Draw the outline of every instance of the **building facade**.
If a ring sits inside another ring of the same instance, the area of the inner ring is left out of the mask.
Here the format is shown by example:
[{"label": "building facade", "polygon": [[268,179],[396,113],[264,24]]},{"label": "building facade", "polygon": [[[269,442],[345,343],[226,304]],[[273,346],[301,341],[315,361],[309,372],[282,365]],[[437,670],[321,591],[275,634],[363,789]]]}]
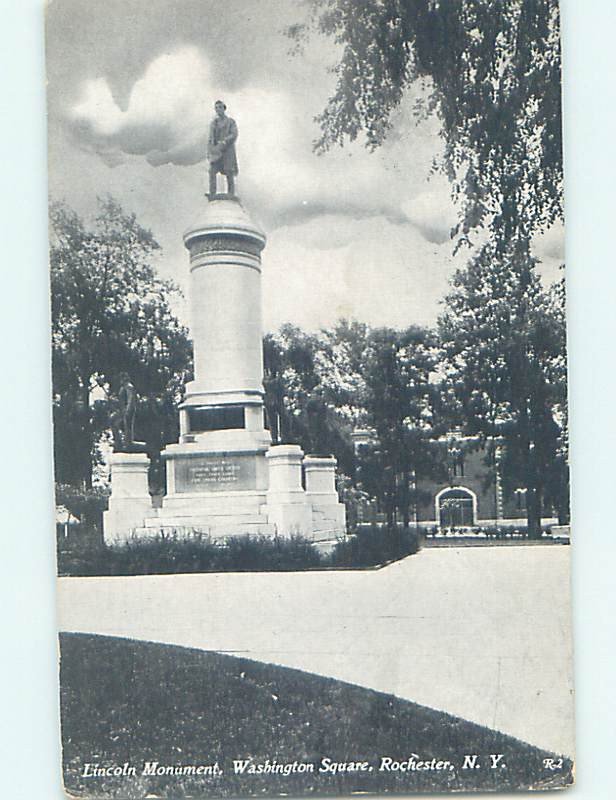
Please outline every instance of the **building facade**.
[{"label": "building facade", "polygon": [[[498,439],[485,441],[476,436],[465,436],[458,431],[454,431],[435,440],[431,444],[437,451],[437,461],[443,465],[440,478],[434,478],[416,475],[414,488],[417,499],[413,517],[416,524],[426,528],[457,529],[484,527],[496,525],[523,526],[527,525],[526,512],[526,491],[522,486],[509,494],[503,492],[501,477],[501,444]],[[362,447],[368,447],[373,440],[370,431],[358,431],[353,435],[357,456],[361,458]],[[381,520],[376,505],[373,501],[368,503],[362,513],[365,522]],[[556,523],[557,519],[546,515],[544,523]]]}]

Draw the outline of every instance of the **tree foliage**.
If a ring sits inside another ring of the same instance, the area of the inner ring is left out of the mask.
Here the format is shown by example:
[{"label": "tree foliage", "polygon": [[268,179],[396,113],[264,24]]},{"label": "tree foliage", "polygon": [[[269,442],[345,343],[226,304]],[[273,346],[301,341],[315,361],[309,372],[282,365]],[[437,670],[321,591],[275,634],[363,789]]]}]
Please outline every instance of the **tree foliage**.
[{"label": "tree foliage", "polygon": [[[398,514],[407,525],[417,498],[413,482],[416,471],[427,477],[434,473],[436,452],[430,446],[430,437],[435,431],[432,409],[436,388],[431,380],[438,348],[434,335],[420,328],[411,328],[402,332],[386,328],[372,330],[363,324],[342,320],[331,330],[308,334],[288,325],[265,340],[265,372],[266,402],[275,440],[298,443],[306,452],[335,454],[343,476],[339,487],[351,506],[360,497],[372,497],[378,500],[392,526]],[[368,427],[374,434],[372,442],[363,447],[358,457],[354,454],[352,432],[361,427]]]},{"label": "tree foliage", "polygon": [[159,247],[152,234],[139,225],[134,214],[127,214],[111,197],[99,201],[99,209],[92,228],[63,203],[52,203],[50,214],[51,240],[50,255],[52,310],[52,348],[56,477],[60,482],[90,485],[100,437],[109,427],[109,418],[122,373],[127,373],[135,385],[143,407],[137,418],[137,435],[145,439],[151,455],[166,441],[175,438],[170,413],[179,394],[185,372],[190,369],[190,348],[186,332],[170,310],[169,299],[177,290],[173,284],[158,277],[152,264]]},{"label": "tree foliage", "polygon": [[539,535],[542,508],[551,500],[564,516],[568,485],[566,458],[566,390],[564,309],[554,293],[542,289],[530,258],[524,263],[515,255],[510,262],[488,257],[485,251],[466,268],[457,273],[440,322],[440,335],[444,350],[449,385],[459,404],[458,411],[467,430],[493,442],[498,438],[504,443],[502,470],[505,491],[510,493],[519,487],[526,488],[528,522],[530,534]]},{"label": "tree foliage", "polygon": [[482,243],[467,268],[457,273],[439,329],[450,372],[441,394],[439,413],[484,437],[504,436],[503,470],[510,490],[516,483],[527,489],[529,525],[536,534],[543,501],[554,503],[563,519],[567,514],[566,352],[562,285],[551,293],[542,292],[531,253],[531,239],[562,218],[561,62],[559,0],[310,0],[310,19],[288,31],[299,43],[311,29],[333,38],[340,48],[335,91],[317,120],[322,132],[314,147],[320,152],[364,135],[368,147],[374,149],[384,143],[395,124],[397,112],[412,85],[420,87],[417,115],[438,114],[445,148],[440,166],[449,177],[461,216],[454,232],[458,246],[471,242],[472,235],[483,228]]},{"label": "tree foliage", "polygon": [[398,512],[405,527],[409,524],[412,511],[419,499],[415,487],[418,474],[425,479],[431,477],[438,471],[437,454],[430,442],[435,432],[433,404],[436,387],[431,380],[436,364],[437,347],[435,337],[425,329],[413,327],[401,332],[385,328],[372,330],[369,336],[365,354],[366,416],[369,427],[374,433],[373,441],[362,448],[360,456],[360,485],[379,500],[387,516],[388,525],[393,526]]},{"label": "tree foliage", "polygon": [[331,394],[331,382],[326,379],[328,361],[326,344],[322,336],[304,332],[291,325],[284,325],[277,333],[266,335],[264,342],[264,372],[265,402],[274,442],[299,444],[306,453],[335,455],[342,470],[348,474],[352,467],[352,447],[349,435],[350,428],[337,407]]},{"label": "tree foliage", "polygon": [[464,240],[478,226],[488,227],[498,248],[518,239],[524,242],[562,217],[561,63],[558,0],[311,0],[312,15],[309,23],[294,25],[289,34],[300,40],[311,28],[333,38],[341,47],[341,57],[334,70],[337,78],[336,90],[318,119],[322,134],[314,146],[321,151],[357,138],[363,131],[369,148],[381,146],[391,129],[396,113],[410,85],[419,82],[424,86],[424,99],[417,109],[422,113],[437,113],[441,121],[445,147],[443,166],[452,181],[454,195],[460,198],[463,210],[458,232]]}]

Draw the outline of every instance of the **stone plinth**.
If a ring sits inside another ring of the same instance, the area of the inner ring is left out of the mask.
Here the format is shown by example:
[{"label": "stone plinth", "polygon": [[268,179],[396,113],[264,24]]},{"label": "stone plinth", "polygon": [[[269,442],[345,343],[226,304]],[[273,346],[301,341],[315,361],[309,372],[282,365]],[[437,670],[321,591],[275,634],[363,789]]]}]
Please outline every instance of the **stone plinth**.
[{"label": "stone plinth", "polygon": [[116,453],[111,456],[109,461],[111,473],[111,493],[108,510],[104,512],[103,519],[104,539],[107,544],[118,544],[129,540],[137,529],[143,527],[146,519],[153,512],[152,501],[148,488],[148,480],[149,458],[144,453]]},{"label": "stone plinth", "polygon": [[331,539],[338,538],[344,535],[346,531],[346,511],[344,505],[340,503],[335,484],[336,459],[332,456],[327,457],[307,456],[303,460],[306,494],[312,509],[312,530],[314,539]]},{"label": "stone plinth", "polygon": [[274,531],[262,509],[265,503],[268,480],[265,447],[260,451],[237,449],[207,451],[201,438],[199,442],[171,445],[162,453],[166,464],[167,492],[155,516],[145,521],[146,528],[172,531],[180,535],[195,529],[216,538],[244,534],[267,535]]},{"label": "stone plinth", "polygon": [[312,516],[306,493],[302,486],[302,466],[303,452],[298,445],[278,445],[270,448],[266,454],[269,470],[269,487],[267,493],[267,504],[265,509],[269,522],[275,526],[278,535],[286,536],[296,534],[308,536],[312,529]]},{"label": "stone plinth", "polygon": [[[229,453],[251,453],[263,455],[271,443],[271,435],[264,425],[263,394],[263,359],[261,305],[261,253],[266,241],[265,235],[251,219],[237,198],[226,195],[215,195],[184,235],[184,243],[190,254],[190,283],[191,331],[193,342],[195,379],[187,384],[185,399],[180,410],[180,445],[167,448],[165,454],[169,471],[182,472],[181,462],[186,456]],[[167,474],[173,485],[175,476]]]},{"label": "stone plinth", "polygon": [[337,462],[334,456],[325,456],[327,457],[307,455],[303,460],[303,464],[305,476],[305,483],[306,491],[312,496],[320,499],[321,502],[338,502],[338,497],[335,484],[335,470]]}]

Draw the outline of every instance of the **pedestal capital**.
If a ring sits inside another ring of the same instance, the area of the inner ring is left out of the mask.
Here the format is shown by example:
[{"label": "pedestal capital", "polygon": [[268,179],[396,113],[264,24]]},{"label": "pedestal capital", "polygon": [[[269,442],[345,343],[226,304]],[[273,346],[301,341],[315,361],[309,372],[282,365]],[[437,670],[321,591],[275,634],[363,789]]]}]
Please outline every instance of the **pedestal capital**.
[{"label": "pedestal capital", "polygon": [[262,250],[266,243],[265,233],[252,220],[237,198],[227,196],[215,195],[202,210],[199,216],[185,232],[183,237],[185,245],[192,253],[199,240],[208,239],[215,239],[233,240],[236,247],[240,249],[244,246],[250,254],[256,249],[257,254]]},{"label": "pedestal capital", "polygon": [[280,463],[285,463],[294,464],[302,460],[304,453],[299,445],[275,445],[270,447],[265,456],[272,461],[276,461]]}]

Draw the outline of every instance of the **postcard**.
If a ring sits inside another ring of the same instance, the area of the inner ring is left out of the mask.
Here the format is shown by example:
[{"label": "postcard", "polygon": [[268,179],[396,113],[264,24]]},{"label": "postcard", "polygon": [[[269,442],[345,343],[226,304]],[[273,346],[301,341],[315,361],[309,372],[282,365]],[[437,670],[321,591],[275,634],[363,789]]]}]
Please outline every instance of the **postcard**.
[{"label": "postcard", "polygon": [[63,779],[67,796],[79,798],[216,798],[560,789],[574,781],[567,380],[564,257],[560,22],[557,0],[463,0],[457,3],[329,0],[110,0],[97,4],[56,0],[47,9],[52,364]]}]

